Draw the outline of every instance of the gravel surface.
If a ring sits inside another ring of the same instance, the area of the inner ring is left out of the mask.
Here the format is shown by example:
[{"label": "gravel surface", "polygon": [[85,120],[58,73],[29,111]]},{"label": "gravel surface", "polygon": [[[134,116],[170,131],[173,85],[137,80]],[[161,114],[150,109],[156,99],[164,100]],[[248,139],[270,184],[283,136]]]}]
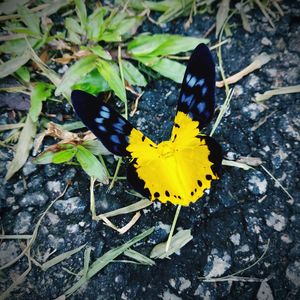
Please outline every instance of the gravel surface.
[{"label": "gravel surface", "polygon": [[[121,262],[114,262],[105,267],[76,293],[70,299],[296,299],[300,299],[300,231],[299,144],[300,139],[299,94],[288,94],[273,97],[262,104],[254,103],[255,95],[275,87],[295,85],[300,83],[300,1],[284,1],[285,15],[276,22],[276,29],[272,28],[259,10],[252,12],[252,35],[242,29],[239,19],[234,19],[233,37],[223,47],[223,61],[226,74],[234,74],[251,63],[252,59],[262,52],[268,53],[272,59],[266,65],[238,82],[228,112],[213,136],[221,143],[226,158],[235,159],[248,156],[261,158],[264,167],[288,190],[292,197],[288,196],[261,166],[248,171],[232,167],[224,167],[222,179],[215,184],[204,199],[181,209],[176,230],[190,229],[193,237],[191,241],[168,259],[156,260],[154,267]],[[62,192],[68,182],[72,183],[63,197],[54,204],[42,222],[31,254],[39,263],[84,244],[93,247],[91,262],[109,250],[126,242],[146,229],[155,226],[155,232],[149,237],[132,248],[148,256],[155,245],[166,240],[175,212],[175,206],[157,203],[143,210],[141,218],[127,233],[121,235],[99,222],[93,221],[89,209],[89,178],[79,166],[49,164],[45,166],[35,165],[30,160],[10,181],[4,182],[6,168],[14,153],[11,149],[1,147],[0,152],[0,192],[1,226],[6,234],[31,234],[40,216],[56,196]],[[160,78],[149,83],[139,104],[137,113],[130,120],[153,140],[158,141],[169,137],[180,87],[170,80]],[[66,271],[78,272],[83,266],[83,250],[45,272],[35,265],[19,288],[9,299],[55,299],[79,279]],[[125,192],[130,190],[126,180],[118,180],[112,190],[108,191],[108,185],[96,189],[96,206],[98,213],[113,210],[136,202],[138,198]],[[140,28],[140,32],[165,33],[177,33],[193,36],[202,36],[213,24],[215,17],[210,15],[195,16],[190,28],[184,32],[183,24],[186,19],[179,19],[162,28],[147,22]],[[14,240],[2,240],[0,247],[0,261],[2,265],[17,257],[25,243]],[[3,292],[15,277],[27,269],[27,259],[23,257],[20,261],[1,273],[0,287]],[[53,102],[45,104],[44,110],[62,114],[73,113],[68,104],[57,106]],[[12,113],[4,105],[0,110],[0,124],[13,123]],[[114,223],[121,227],[129,221],[132,214],[111,218]],[[229,280],[207,282],[202,277],[219,277],[234,274],[236,278]],[[217,107],[223,103],[225,96],[224,89],[217,89]],[[105,157],[111,173],[116,165],[115,157]],[[4,96],[3,104],[10,97],[19,97],[19,94],[1,95],[0,99]],[[209,37],[212,45],[216,42],[213,32]],[[124,164],[119,174],[125,174]],[[54,140],[47,140],[45,144],[50,145]],[[244,269],[248,269],[238,274],[234,273]],[[258,261],[265,251],[265,257]],[[205,131],[210,132],[211,124]],[[217,61],[216,53],[212,54]]]}]

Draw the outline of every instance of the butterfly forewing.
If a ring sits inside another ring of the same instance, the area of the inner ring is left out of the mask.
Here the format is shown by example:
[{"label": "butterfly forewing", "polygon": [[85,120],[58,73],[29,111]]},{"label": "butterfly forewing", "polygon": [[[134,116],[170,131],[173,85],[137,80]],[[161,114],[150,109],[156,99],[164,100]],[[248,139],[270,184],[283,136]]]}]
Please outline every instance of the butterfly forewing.
[{"label": "butterfly forewing", "polygon": [[91,130],[100,140],[109,151],[118,156],[128,156],[130,153],[126,149],[129,139],[129,135],[134,128],[128,121],[105,103],[99,99],[83,91],[78,90],[74,90],[71,95],[73,106],[77,114],[87,128]]},{"label": "butterfly forewing", "polygon": [[215,104],[215,65],[210,51],[206,45],[200,44],[195,49],[191,55],[184,77],[179,98],[178,110],[187,114],[194,120],[199,122],[199,130],[206,126],[213,116]]}]

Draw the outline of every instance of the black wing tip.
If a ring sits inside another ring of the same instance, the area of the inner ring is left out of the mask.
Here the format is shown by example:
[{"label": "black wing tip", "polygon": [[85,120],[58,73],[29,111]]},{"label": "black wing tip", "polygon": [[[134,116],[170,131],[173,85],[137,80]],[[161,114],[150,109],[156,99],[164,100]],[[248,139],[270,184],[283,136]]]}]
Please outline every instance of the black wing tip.
[{"label": "black wing tip", "polygon": [[206,44],[202,43],[200,43],[200,45],[199,43],[195,49],[196,51],[196,49],[202,51],[202,50],[207,51],[211,52],[210,51],[209,48]]},{"label": "black wing tip", "polygon": [[73,107],[77,114],[81,115],[80,111],[84,111],[88,110],[93,107],[95,107],[95,105],[97,98],[94,96],[93,95],[81,90],[73,90],[71,93],[71,99]]},{"label": "black wing tip", "polygon": [[73,104],[78,102],[81,101],[85,101],[84,99],[91,97],[95,97],[94,96],[84,91],[80,90],[73,90],[71,93],[71,99]]}]

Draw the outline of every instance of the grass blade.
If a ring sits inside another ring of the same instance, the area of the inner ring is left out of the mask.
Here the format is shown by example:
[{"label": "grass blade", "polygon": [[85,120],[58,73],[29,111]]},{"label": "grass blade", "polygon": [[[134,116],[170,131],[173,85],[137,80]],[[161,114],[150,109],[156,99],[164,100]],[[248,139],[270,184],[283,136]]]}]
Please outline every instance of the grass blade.
[{"label": "grass blade", "polygon": [[149,235],[154,231],[154,227],[148,229],[124,244],[109,251],[95,261],[90,267],[86,275],[87,276],[84,276],[68,290],[65,293],[66,296],[70,296],[72,294],[77,290],[91,278],[107,265],[110,263],[117,257],[133,245],[143,239]]},{"label": "grass blade", "polygon": [[49,269],[51,267],[69,258],[73,255],[78,252],[86,246],[85,244],[74,249],[63,253],[51,259],[44,263],[43,263],[41,267],[43,271],[45,271]]},{"label": "grass blade", "polygon": [[140,253],[134,250],[130,249],[126,250],[123,254],[135,260],[141,264],[152,266],[155,265],[155,261]]},{"label": "grass blade", "polygon": [[23,128],[20,135],[18,143],[16,147],[16,153],[14,158],[10,164],[9,165],[5,178],[5,180],[9,180],[19,169],[21,169],[26,162],[33,144],[33,139],[36,133],[36,125],[32,120],[30,116],[27,116],[27,118]]},{"label": "grass blade", "polygon": [[30,58],[30,53],[28,50],[24,50],[26,51],[21,56],[11,59],[8,61],[0,65],[0,78],[3,78],[13,73],[28,62]]}]

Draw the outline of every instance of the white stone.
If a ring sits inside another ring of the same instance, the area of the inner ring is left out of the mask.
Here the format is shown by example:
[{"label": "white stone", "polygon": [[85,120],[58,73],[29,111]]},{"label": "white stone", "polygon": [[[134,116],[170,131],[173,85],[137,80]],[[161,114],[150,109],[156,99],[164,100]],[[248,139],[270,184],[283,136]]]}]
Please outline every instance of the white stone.
[{"label": "white stone", "polygon": [[180,293],[186,289],[188,289],[191,285],[191,281],[183,277],[179,277],[180,284],[179,289],[179,291]]},{"label": "white stone", "polygon": [[231,266],[231,258],[227,252],[225,251],[222,257],[221,258],[218,254],[218,250],[216,249],[212,249],[211,253],[208,257],[208,263],[211,263],[212,261],[212,266],[209,272],[208,273],[206,272],[204,273],[205,277],[209,278],[213,277],[217,277],[223,275]]},{"label": "white stone", "polygon": [[164,300],[181,300],[182,298],[172,293],[168,290],[166,291],[164,291],[162,295],[158,295],[158,297],[163,299]]},{"label": "white stone", "polygon": [[295,261],[295,262],[290,264],[287,269],[286,272],[286,276],[296,287],[300,287],[300,261]]},{"label": "white stone", "polygon": [[266,222],[267,226],[268,226],[274,229],[279,232],[284,230],[287,222],[285,217],[281,215],[274,213],[276,212],[271,212],[271,214],[267,217]]},{"label": "white stone", "polygon": [[240,234],[238,233],[234,234],[233,233],[230,237],[231,242],[235,245],[237,246],[240,245]]},{"label": "white stone", "polygon": [[261,41],[262,44],[266,46],[271,46],[272,44],[271,40],[267,39],[269,38],[263,37]]}]

